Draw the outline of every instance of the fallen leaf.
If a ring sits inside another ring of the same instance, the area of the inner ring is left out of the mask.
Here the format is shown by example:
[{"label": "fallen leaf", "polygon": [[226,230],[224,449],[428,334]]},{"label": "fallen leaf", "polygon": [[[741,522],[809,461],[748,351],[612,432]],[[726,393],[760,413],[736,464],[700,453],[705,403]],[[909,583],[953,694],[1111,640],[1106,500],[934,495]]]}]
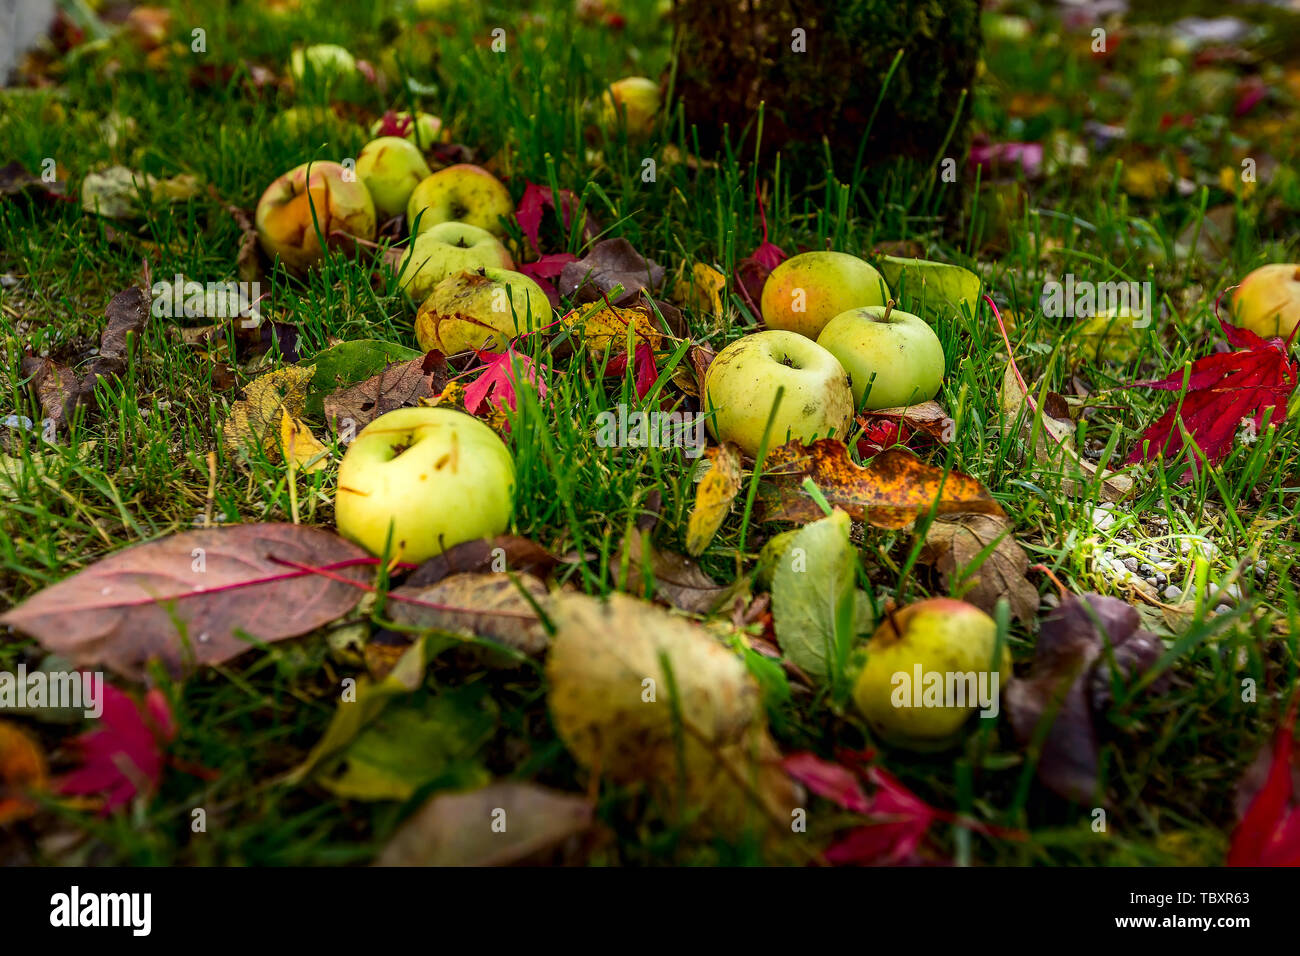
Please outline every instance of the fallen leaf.
[{"label": "fallen leaf", "polygon": [[30,798],[30,794],[48,789],[48,771],[45,757],[36,740],[11,721],[0,721],[0,828],[37,813],[38,806]]},{"label": "fallen leaf", "polygon": [[[1068,598],[1043,619],[1033,664],[1027,677],[1011,679],[1004,691],[1004,707],[1017,739],[1024,745],[1036,736],[1040,721],[1051,717],[1052,722],[1043,741],[1037,764],[1038,779],[1049,789],[1067,799],[1084,804],[1097,798],[1100,746],[1097,725],[1111,699],[1110,648],[1123,681],[1133,681],[1152,666],[1165,650],[1158,636],[1141,629],[1139,613],[1122,600],[1090,593]],[[1163,685],[1162,677],[1148,689],[1159,690]]]},{"label": "fallen leaf", "polygon": [[[647,579],[652,586],[652,594],[682,610],[701,615],[712,613],[737,589],[735,585],[723,586],[714,581],[693,561],[682,555],[657,549],[649,540],[649,531],[633,530],[626,535],[620,548],[612,560],[611,566],[620,576],[616,586],[636,596],[645,596]],[[625,565],[627,577],[622,576]]]},{"label": "fallen leaf", "polygon": [[768,831],[773,837],[788,836],[795,794],[765,725],[765,714],[760,689],[742,661],[695,624],[627,595],[612,592],[606,602],[578,593],[560,593],[551,604],[557,631],[547,660],[548,702],[557,732],[575,758],[593,772],[617,782],[643,782],[671,805],[683,797],[698,822],[714,836]]},{"label": "fallen leaf", "polygon": [[120,219],[137,217],[141,214],[146,203],[160,204],[184,201],[196,195],[200,189],[197,177],[187,174],[161,180],[145,173],[140,173],[122,166],[115,166],[87,174],[82,183],[81,196],[83,210],[109,218]]},{"label": "fallen leaf", "polygon": [[506,653],[473,655],[491,664],[503,657],[506,664],[516,663],[519,656],[540,657],[549,645],[549,636],[534,607],[546,608],[550,593],[541,581],[529,574],[481,573],[456,573],[424,586],[405,585],[389,592],[388,614],[395,623],[414,628],[486,640],[488,653],[498,644]]},{"label": "fallen leaf", "polygon": [[837,509],[833,514],[808,524],[796,531],[777,563],[772,578],[772,611],[776,637],[784,654],[806,674],[823,680],[833,673],[840,673],[855,633],[855,607],[856,555],[850,540],[851,521],[845,512]]},{"label": "fallen leaf", "polygon": [[329,451],[311,432],[304,422],[284,414],[281,418],[281,451],[285,461],[294,463],[300,470],[310,473],[325,469],[328,465]]},{"label": "fallen leaf", "polygon": [[358,430],[381,415],[398,408],[415,405],[440,395],[449,383],[449,370],[441,352],[431,351],[422,356],[390,364],[372,378],[328,395],[322,402],[324,416],[336,429],[347,420]]},{"label": "fallen leaf", "polygon": [[730,511],[733,502],[742,486],[741,452],[734,443],[726,442],[721,445],[708,448],[706,454],[710,467],[698,484],[692,509],[688,519],[686,545],[689,556],[698,556],[707,548]]},{"label": "fallen leaf", "polygon": [[1300,866],[1300,807],[1296,803],[1294,776],[1297,770],[1293,755],[1297,704],[1293,701],[1282,723],[1277,730],[1265,780],[1255,793],[1233,834],[1226,861],[1227,866]]},{"label": "fallen leaf", "polygon": [[[1192,363],[1187,373],[1187,389],[1184,395],[1184,371],[1177,372],[1164,379],[1134,383],[1133,387],[1146,387],[1179,392],[1179,398],[1158,420],[1148,427],[1128,457],[1128,463],[1177,458],[1185,447],[1181,425],[1196,443],[1198,460],[1216,464],[1229,454],[1244,421],[1250,422],[1252,432],[1259,433],[1267,424],[1280,425],[1286,418],[1288,400],[1300,378],[1300,364],[1289,360],[1287,345],[1279,339],[1265,340],[1251,331],[1219,321],[1229,343],[1238,350],[1207,355]],[[1191,468],[1183,476],[1184,483],[1192,479]]]},{"label": "fallen leaf", "polygon": [[679,276],[674,291],[674,301],[681,305],[710,320],[713,328],[721,328],[727,319],[723,296],[726,286],[726,277],[710,265],[697,262],[690,267],[688,278],[687,262],[683,261],[679,269]]},{"label": "fallen leaf", "polygon": [[139,705],[126,693],[109,684],[102,684],[102,714],[98,721],[99,729],[78,736],[74,741],[80,753],[82,765],[61,779],[57,789],[62,794],[103,796],[102,814],[107,814],[128,803],[137,796],[151,796],[157,789],[163,773],[163,747],[175,737],[176,729],[166,697],[159,689],[146,692],[143,705]]},{"label": "fallen leaf", "polygon": [[612,238],[596,243],[586,257],[564,266],[559,282],[559,294],[584,302],[592,302],[609,296],[617,286],[624,290],[610,302],[614,305],[622,305],[634,299],[643,290],[651,293],[663,283],[665,273],[662,267],[640,255],[626,238]]},{"label": "fallen leaf", "polygon": [[374,339],[361,339],[340,342],[315,354],[310,363],[315,369],[306,410],[308,415],[315,417],[322,415],[324,396],[373,378],[394,365],[425,357],[425,353],[395,343]]},{"label": "fallen leaf", "polygon": [[279,459],[282,417],[296,418],[305,414],[308,390],[315,372],[314,366],[301,367],[290,366],[263,375],[251,382],[245,390],[245,398],[232,406],[231,413],[223,428],[223,434],[228,447],[236,450],[242,447],[261,448],[272,461]]},{"label": "fallen leaf", "polygon": [[843,442],[837,439],[820,439],[807,447],[794,440],[770,452],[762,472],[766,487],[764,520],[801,523],[821,517],[823,512],[801,487],[805,479],[811,479],[831,506],[843,509],[851,517],[881,528],[901,529],[933,509],[937,515],[976,513],[1002,516],[1002,509],[976,478],[925,464],[909,452],[892,448],[876,456],[866,469],[853,463]]},{"label": "fallen leaf", "polygon": [[544,578],[562,561],[540,545],[526,538],[507,534],[460,543],[427,560],[409,575],[405,582],[405,587],[427,587],[452,574],[473,574],[513,572]]},{"label": "fallen leaf", "polygon": [[478,414],[485,400],[491,406],[502,412],[507,404],[512,410],[516,409],[516,386],[521,380],[534,386],[539,399],[544,399],[547,393],[544,373],[549,371],[548,367],[511,348],[502,353],[482,352],[476,353],[485,363],[479,375],[465,387],[464,406],[472,414]]},{"label": "fallen leaf", "polygon": [[1026,625],[1035,620],[1039,602],[1038,589],[1025,578],[1029,568],[1029,557],[1011,534],[1010,522],[1006,519],[987,515],[967,515],[953,520],[941,519],[934,521],[927,530],[920,560],[937,568],[950,592],[992,615],[1000,598],[1008,599],[1013,614]]},{"label": "fallen leaf", "polygon": [[399,828],[376,861],[380,866],[502,866],[533,859],[585,832],[593,825],[594,807],[587,799],[524,782],[502,782],[465,793],[441,794],[428,801]]},{"label": "fallen leaf", "polygon": [[855,419],[864,432],[857,447],[860,454],[874,456],[894,444],[906,444],[914,431],[922,433],[943,444],[950,444],[955,436],[955,424],[938,402],[928,401],[917,405],[866,411]]},{"label": "fallen leaf", "polygon": [[272,642],[304,634],[343,615],[357,604],[363,591],[331,578],[297,569],[292,564],[327,568],[333,576],[363,581],[373,560],[361,549],[321,529],[288,524],[262,523],[189,531],[126,548],[45,589],[0,616],[0,622],[36,638],[47,650],[64,655],[78,667],[104,666],[133,680],[143,679],[146,661],[157,658],[174,674],[183,673],[192,664],[217,664],[237,656],[258,642]]}]

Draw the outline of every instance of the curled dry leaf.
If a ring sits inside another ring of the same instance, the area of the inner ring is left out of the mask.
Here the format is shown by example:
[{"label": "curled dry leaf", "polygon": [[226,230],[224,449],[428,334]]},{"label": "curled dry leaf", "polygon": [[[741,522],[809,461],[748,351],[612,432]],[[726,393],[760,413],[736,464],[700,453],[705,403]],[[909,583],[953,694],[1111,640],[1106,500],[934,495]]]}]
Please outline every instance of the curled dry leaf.
[{"label": "curled dry leaf", "polygon": [[0,617],[0,622],[35,637],[46,649],[66,657],[77,667],[106,667],[130,679],[142,680],[146,662],[158,658],[171,673],[181,674],[195,664],[218,664],[238,655],[257,642],[271,642],[301,635],[341,617],[358,603],[363,591],[343,582],[298,569],[284,562],[329,569],[334,576],[363,581],[372,561],[362,549],[321,529],[287,524],[263,523],[190,531],[124,549],[43,590]]},{"label": "curled dry leaf", "polygon": [[665,274],[661,266],[641,256],[629,241],[622,238],[612,238],[596,243],[585,258],[565,265],[560,275],[558,286],[561,295],[583,302],[596,301],[609,294],[615,287],[622,286],[623,292],[611,303],[621,305],[636,298],[642,289],[652,292],[662,284]]},{"label": "curled dry leaf", "polygon": [[689,806],[714,833],[737,834],[772,826],[771,834],[787,833],[796,795],[766,728],[761,691],[742,661],[698,626],[643,601],[613,592],[606,601],[577,593],[556,595],[551,604],[557,632],[547,662],[550,708],[557,732],[578,761],[591,771],[619,782],[642,782],[673,804],[683,790]]},{"label": "curled dry leaf", "polygon": [[1028,625],[1036,616],[1039,600],[1037,588],[1025,578],[1030,565],[1027,554],[1011,533],[1010,523],[1004,518],[986,515],[968,515],[950,520],[942,519],[934,521],[927,530],[921,560],[936,567],[949,591],[991,614],[999,598],[1006,597],[1014,615]]},{"label": "curled dry leaf", "polygon": [[290,366],[260,376],[247,386],[244,399],[235,403],[223,428],[223,433],[228,447],[236,450],[242,447],[261,448],[271,460],[277,460],[280,452],[282,431],[281,419],[285,416],[296,418],[304,414],[307,400],[307,392],[315,372],[315,366],[300,367]]},{"label": "curled dry leaf", "polygon": [[688,520],[687,535],[687,551],[692,557],[701,554],[712,540],[731,508],[732,503],[741,489],[742,479],[740,449],[733,443],[727,442],[720,446],[709,447],[706,452],[710,467],[697,486],[694,504]]},{"label": "curled dry leaf", "polygon": [[612,565],[619,577],[617,584],[621,589],[640,596],[645,595],[647,575],[653,586],[653,594],[682,610],[702,615],[711,613],[736,592],[740,582],[729,586],[719,585],[693,561],[682,555],[657,549],[649,539],[650,532],[635,530],[626,535]]},{"label": "curled dry leaf", "polygon": [[459,543],[421,564],[404,582],[407,587],[426,587],[436,583],[451,574],[521,572],[543,579],[562,561],[540,545],[526,538],[507,534]]},{"label": "curled dry leaf", "polygon": [[[497,866],[532,861],[587,831],[593,824],[594,807],[587,799],[523,782],[501,782],[470,792],[435,795],[399,828],[376,862],[382,866]],[[495,814],[508,822],[501,832],[491,826]]]},{"label": "curled dry leaf", "polygon": [[329,451],[312,433],[303,421],[282,414],[281,419],[280,450],[285,461],[292,463],[302,470],[310,473],[322,470],[328,466]]},{"label": "curled dry leaf", "polygon": [[1095,798],[1098,782],[1100,744],[1097,722],[1111,702],[1112,683],[1111,652],[1122,682],[1131,682],[1154,665],[1165,649],[1158,636],[1141,629],[1139,613],[1122,600],[1090,593],[1068,599],[1044,618],[1032,668],[1026,678],[1013,678],[1004,691],[1004,703],[1011,726],[1022,745],[1032,740],[1040,721],[1058,709],[1043,744],[1037,767],[1038,777],[1046,787],[1069,800],[1084,803]]},{"label": "curled dry leaf", "polygon": [[801,523],[823,517],[823,510],[801,487],[805,479],[811,479],[831,506],[840,508],[856,519],[881,528],[901,529],[933,509],[937,515],[973,513],[1003,516],[1002,509],[979,480],[958,472],[951,472],[926,464],[906,450],[890,449],[876,456],[865,469],[851,460],[847,447],[837,439],[820,439],[807,447],[794,440],[770,452],[763,471],[765,520]]},{"label": "curled dry leaf", "polygon": [[419,404],[421,400],[430,400],[441,394],[449,379],[448,365],[440,352],[431,351],[421,357],[390,364],[374,377],[334,393],[324,399],[323,408],[327,420],[337,428],[342,421],[350,420],[358,430],[384,413],[399,408]]},{"label": "curled dry leaf", "polygon": [[457,573],[424,587],[404,586],[391,591],[388,612],[394,622],[412,627],[483,638],[517,655],[539,657],[546,649],[550,639],[533,605],[545,607],[550,597],[546,587],[539,579],[527,574],[509,575],[502,573]]}]

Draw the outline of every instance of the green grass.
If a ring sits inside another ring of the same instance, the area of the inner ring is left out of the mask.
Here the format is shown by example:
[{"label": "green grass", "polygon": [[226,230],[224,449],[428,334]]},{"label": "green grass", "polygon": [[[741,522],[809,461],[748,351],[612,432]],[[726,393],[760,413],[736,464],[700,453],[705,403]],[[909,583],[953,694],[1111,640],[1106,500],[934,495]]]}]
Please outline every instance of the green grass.
[{"label": "green grass", "polygon": [[[1022,370],[1064,394],[1076,378],[1090,384],[1086,433],[1118,460],[1164,407],[1165,395],[1122,385],[1168,374],[1212,349],[1214,296],[1259,263],[1297,259],[1294,100],[1282,90],[1260,113],[1279,116],[1292,136],[1223,120],[1227,105],[1198,100],[1191,60],[1153,32],[1129,36],[1109,61],[1092,57],[1078,33],[1058,44],[992,42],[972,104],[975,126],[995,140],[1064,136],[1084,143],[1084,117],[1129,125],[1129,142],[1030,184],[978,182],[962,163],[956,184],[917,167],[855,168],[853,157],[829,157],[824,169],[759,168],[731,154],[696,169],[620,138],[589,140],[580,106],[619,75],[659,75],[671,65],[671,37],[648,3],[631,3],[625,32],[575,22],[566,2],[479,7],[421,31],[392,4],[316,6],[278,15],[264,5],[173,3],[175,39],[206,29],[207,54],[180,52],[154,68],[122,37],[68,56],[54,86],[0,93],[0,158],[36,170],[51,156],[74,194],[85,174],[117,162],[161,176],[193,172],[210,188],[183,205],[150,208],[136,227],[83,214],[77,203],[0,202],[0,270],[17,281],[0,291],[0,407],[40,419],[18,368],[23,350],[80,366],[97,343],[108,298],[139,278],[143,258],[154,276],[233,281],[240,233],[224,202],[251,209],[272,178],[301,162],[357,155],[372,117],[414,104],[438,115],[481,163],[490,159],[519,197],[525,180],[575,190],[586,213],[666,267],[708,262],[727,274],[761,242],[754,185],[766,188],[771,239],[787,251],[827,247],[860,254],[897,239],[976,269],[1014,323],[1010,336]],[[1098,487],[1062,491],[1062,475],[1025,457],[1025,440],[1005,433],[998,395],[1007,353],[987,309],[937,325],[950,368],[940,399],[957,422],[956,441],[928,458],[981,479],[1013,519],[1017,538],[1071,590],[1126,594],[1094,561],[1119,532],[1175,561],[1171,584],[1238,577],[1248,594],[1236,611],[1166,620],[1148,605],[1145,621],[1167,638],[1170,691],[1120,700],[1108,716],[1102,775],[1111,800],[1106,834],[1092,831],[1090,811],[1046,794],[1005,722],[938,756],[886,751],[885,764],[930,803],[1030,834],[1019,844],[936,825],[932,836],[940,853],[977,864],[1192,864],[1221,862],[1231,827],[1233,786],[1274,727],[1297,678],[1300,425],[1296,417],[1186,485],[1154,467],[1136,473],[1137,493],[1106,533],[1091,524]],[[333,711],[339,678],[358,670],[317,635],[260,650],[166,688],[181,725],[175,757],[220,772],[210,780],[171,770],[156,800],[105,820],[59,807],[0,835],[0,857],[56,863],[340,864],[368,862],[412,806],[346,801],[281,779],[318,740]],[[9,432],[6,441],[30,474],[12,499],[0,500],[0,592],[7,606],[125,546],[187,529],[207,510],[229,522],[292,520],[284,466],[232,455],[220,435],[236,390],[221,387],[213,359],[180,341],[177,322],[152,321],[125,375],[100,387],[97,409],[49,448]],[[594,436],[600,411],[637,402],[630,378],[605,380],[585,357],[554,358],[535,340],[523,348],[555,368],[548,407],[525,401],[507,439],[519,468],[515,530],[553,550],[595,555],[568,583],[596,594],[606,590],[616,549],[657,490],[663,498],[658,545],[681,552],[695,484],[681,451],[600,448]],[[369,259],[336,256],[304,281],[268,274],[270,318],[299,326],[304,358],[337,339],[380,338],[414,346],[413,310],[390,274],[373,279]],[[276,124],[278,113],[312,99],[245,85],[246,63],[282,71],[295,44],[337,41],[376,64],[406,69],[418,90],[355,90],[343,104],[350,121],[295,137]],[[502,718],[482,760],[494,774],[580,790],[585,779],[550,728],[541,678],[463,673],[441,659],[429,672],[431,688],[488,680]],[[1129,361],[1097,361],[1081,349],[1075,326],[1045,317],[1036,304],[1043,282],[1069,270],[1095,280],[1152,280],[1160,307],[1149,336]],[[704,845],[687,837],[675,809],[606,785],[598,814],[614,834],[596,863],[753,862],[751,848]],[[799,695],[768,701],[782,750],[858,748],[874,743],[854,711]],[[878,597],[942,593],[937,576],[909,561],[913,533],[864,529],[859,540],[864,581]],[[759,547],[774,531],[737,508],[701,560],[720,582],[752,572]],[[1126,194],[1120,159],[1191,157],[1192,193],[1145,199]],[[1238,229],[1221,262],[1184,252],[1206,209],[1228,205]],[[331,527],[335,469],[295,478],[299,520]],[[1271,150],[1279,171],[1240,201],[1218,187],[1218,170]],[[730,288],[731,323],[721,331],[688,310],[693,338],[719,349],[755,322]],[[1219,550],[1201,569],[1184,560],[1178,541],[1188,535],[1212,537]],[[663,141],[693,154],[691,134],[676,109],[665,119]],[[579,227],[561,234],[547,218],[546,251],[584,251]],[[11,635],[0,639],[0,669],[14,669],[34,642]],[[233,69],[230,81],[199,89],[189,79],[196,65]],[[1030,658],[1035,634],[1016,623],[1009,634],[1017,661]],[[62,730],[31,724],[62,769]],[[1192,128],[1161,129],[1161,116],[1194,114]],[[100,132],[109,116],[129,124],[114,144]],[[207,834],[190,833],[192,808],[208,810]],[[505,55],[489,49],[495,26],[508,29]],[[1241,701],[1245,677],[1259,683],[1258,703]],[[1017,94],[1047,98],[1037,113],[1017,104]],[[641,179],[644,157],[657,158],[655,182]],[[1243,570],[1261,557],[1270,565],[1264,578]],[[676,394],[665,373],[652,397]]]}]

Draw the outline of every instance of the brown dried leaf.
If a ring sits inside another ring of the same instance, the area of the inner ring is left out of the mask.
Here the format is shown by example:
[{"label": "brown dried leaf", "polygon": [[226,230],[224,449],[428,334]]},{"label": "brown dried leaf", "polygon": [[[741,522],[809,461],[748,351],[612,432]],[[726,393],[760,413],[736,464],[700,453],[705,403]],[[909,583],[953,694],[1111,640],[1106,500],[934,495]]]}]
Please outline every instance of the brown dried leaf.
[{"label": "brown dried leaf", "polygon": [[405,581],[406,587],[427,587],[452,574],[497,572],[520,572],[544,579],[562,561],[540,545],[526,538],[507,534],[485,539],[477,539],[457,544],[420,565]]},{"label": "brown dried leaf", "polygon": [[624,290],[611,304],[624,305],[636,298],[642,289],[652,292],[662,284],[665,274],[662,267],[640,255],[629,241],[622,238],[612,238],[598,242],[584,258],[565,265],[559,278],[558,289],[561,295],[574,298],[582,302],[596,301],[608,294],[618,285]]},{"label": "brown dried leaf", "polygon": [[[1010,523],[1004,518],[975,514],[952,520],[935,520],[927,530],[921,561],[936,566],[950,591],[959,592],[962,598],[991,614],[999,598],[1007,597],[1014,615],[1028,625],[1035,619],[1039,600],[1037,589],[1025,577],[1029,567],[1029,559],[1023,548],[1010,534]],[[979,554],[991,545],[993,549],[981,559]]]},{"label": "brown dried leaf", "polygon": [[641,597],[645,593],[646,571],[643,565],[647,556],[654,594],[679,609],[702,615],[711,613],[736,592],[736,585],[721,586],[701,570],[697,564],[686,557],[672,552],[659,551],[649,540],[649,532],[634,531],[625,536],[623,543],[613,560],[613,567],[621,570],[626,558],[626,578],[618,581],[619,588]]},{"label": "brown dried leaf", "polygon": [[878,454],[866,468],[854,464],[844,443],[836,439],[821,439],[806,447],[795,440],[770,452],[764,468],[764,520],[803,523],[823,517],[823,511],[800,486],[810,477],[832,507],[839,507],[855,519],[881,528],[900,529],[934,508],[936,514],[982,514],[1002,516],[1003,512],[986,488],[976,478],[928,465],[905,450],[891,449]]},{"label": "brown dried leaf", "polygon": [[[461,573],[448,576],[429,586],[402,586],[391,591],[388,612],[395,622],[412,627],[482,637],[522,654],[535,657],[542,655],[549,643],[549,637],[534,608],[533,602],[544,607],[549,597],[546,586],[538,579],[527,574],[509,575],[502,573]],[[532,603],[520,592],[522,586],[532,598]]]},{"label": "brown dried leaf", "polygon": [[339,420],[350,419],[359,429],[384,413],[399,408],[418,404],[422,400],[432,399],[441,394],[450,379],[445,359],[440,352],[431,351],[423,356],[408,361],[392,363],[377,375],[363,382],[335,392],[324,399],[325,419],[336,427]]}]

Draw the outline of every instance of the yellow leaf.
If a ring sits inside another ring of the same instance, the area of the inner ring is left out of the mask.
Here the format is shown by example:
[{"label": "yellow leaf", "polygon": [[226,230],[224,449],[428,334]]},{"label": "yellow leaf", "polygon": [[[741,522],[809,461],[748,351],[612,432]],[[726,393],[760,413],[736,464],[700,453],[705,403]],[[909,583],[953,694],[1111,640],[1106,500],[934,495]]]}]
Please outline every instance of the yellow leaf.
[{"label": "yellow leaf", "polygon": [[[679,278],[674,294],[677,303],[693,310],[700,315],[709,317],[719,322],[726,318],[722,295],[726,285],[726,278],[719,271],[704,263],[695,263],[691,269],[689,278]],[[678,275],[686,276],[686,263],[684,260]]]},{"label": "yellow leaf", "polygon": [[301,417],[305,409],[308,388],[315,372],[315,365],[305,367],[291,366],[261,376],[249,384],[245,391],[245,399],[235,403],[224,427],[224,436],[228,447],[236,451],[242,446],[262,447],[270,460],[278,460],[281,444],[281,419],[285,414],[293,418]]},{"label": "yellow leaf", "polygon": [[26,797],[28,793],[46,789],[48,781],[46,760],[37,743],[14,724],[0,721],[0,826],[28,817],[36,812],[38,806]]},{"label": "yellow leaf", "polygon": [[570,313],[562,320],[567,327],[580,334],[587,343],[593,356],[601,356],[608,346],[611,356],[628,351],[629,333],[631,337],[631,351],[635,351],[637,345],[644,342],[657,352],[662,348],[664,335],[656,326],[651,315],[644,309],[611,307],[599,302]]},{"label": "yellow leaf", "polygon": [[741,488],[741,461],[739,449],[731,442],[709,448],[706,453],[712,465],[697,487],[694,506],[688,520],[687,539],[687,552],[696,557],[707,547],[730,510],[732,503]]},{"label": "yellow leaf", "polygon": [[295,463],[302,471],[315,472],[325,468],[328,460],[328,449],[313,435],[308,427],[301,421],[288,415],[281,415],[280,422],[282,452],[286,461]]}]

